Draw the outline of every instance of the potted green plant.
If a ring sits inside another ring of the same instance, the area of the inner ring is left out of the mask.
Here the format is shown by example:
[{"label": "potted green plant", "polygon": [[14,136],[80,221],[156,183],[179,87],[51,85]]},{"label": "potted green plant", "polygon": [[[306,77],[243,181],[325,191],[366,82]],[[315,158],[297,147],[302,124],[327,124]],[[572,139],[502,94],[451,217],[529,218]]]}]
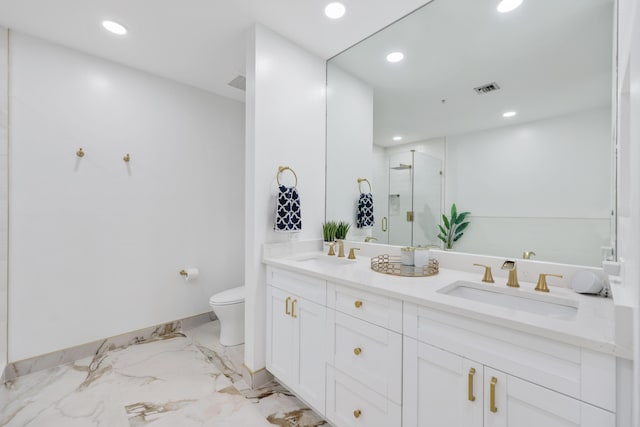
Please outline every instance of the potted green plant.
[{"label": "potted green plant", "polygon": [[458,213],[455,203],[451,206],[451,215],[449,219],[445,214],[442,215],[443,225],[439,225],[440,233],[437,238],[444,242],[446,249],[452,249],[453,243],[458,241],[462,236],[464,231],[470,223],[464,221],[469,213],[469,212]]},{"label": "potted green plant", "polygon": [[343,221],[341,221],[337,223],[337,225],[335,237],[337,240],[342,240],[346,239],[347,234],[351,226],[351,224],[347,222]]},{"label": "potted green plant", "polygon": [[336,233],[338,226],[338,224],[334,221],[329,221],[327,222],[322,224],[323,230],[323,237],[325,242],[331,242],[335,241],[336,237]]}]

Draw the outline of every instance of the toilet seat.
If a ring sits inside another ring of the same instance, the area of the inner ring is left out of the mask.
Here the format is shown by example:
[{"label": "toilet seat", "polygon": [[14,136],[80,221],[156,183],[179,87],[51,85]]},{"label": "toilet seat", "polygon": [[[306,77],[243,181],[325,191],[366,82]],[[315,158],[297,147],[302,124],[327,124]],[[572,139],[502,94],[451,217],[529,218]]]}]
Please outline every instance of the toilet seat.
[{"label": "toilet seat", "polygon": [[220,306],[240,303],[244,301],[244,287],[240,286],[223,291],[212,296],[209,301],[209,304],[213,306]]}]

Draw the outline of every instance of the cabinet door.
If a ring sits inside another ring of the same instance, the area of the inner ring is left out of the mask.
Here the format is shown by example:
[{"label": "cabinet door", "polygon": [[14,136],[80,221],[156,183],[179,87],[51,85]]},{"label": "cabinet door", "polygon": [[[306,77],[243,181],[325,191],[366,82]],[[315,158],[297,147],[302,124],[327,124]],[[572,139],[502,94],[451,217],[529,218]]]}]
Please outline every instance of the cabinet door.
[{"label": "cabinet door", "polygon": [[321,413],[325,412],[326,366],[325,360],[327,343],[326,334],[326,307],[295,296],[292,302],[292,317],[294,321],[293,346],[296,352],[293,362],[294,371],[296,376],[296,383],[294,391]]},{"label": "cabinet door", "polygon": [[[492,369],[485,367],[485,427],[604,427],[615,427],[615,415],[609,412],[548,389]],[[494,404],[492,407],[492,395]]]},{"label": "cabinet door", "polygon": [[406,337],[404,343],[403,382],[404,386],[403,399],[403,427],[482,427],[483,395],[483,366],[456,355]]},{"label": "cabinet door", "polygon": [[267,343],[266,366],[269,371],[282,382],[290,387],[295,386],[295,381],[293,376],[294,358],[296,355],[293,346],[294,318],[286,312],[291,312],[291,303],[293,299],[290,295],[276,288],[267,285]]}]

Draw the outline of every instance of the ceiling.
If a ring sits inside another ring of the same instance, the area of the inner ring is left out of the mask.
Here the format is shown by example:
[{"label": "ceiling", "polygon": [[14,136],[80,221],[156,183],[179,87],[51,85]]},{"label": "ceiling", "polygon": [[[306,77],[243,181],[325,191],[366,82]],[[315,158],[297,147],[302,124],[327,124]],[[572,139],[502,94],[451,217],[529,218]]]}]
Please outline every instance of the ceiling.
[{"label": "ceiling", "polygon": [[[613,0],[525,0],[521,7],[503,15],[496,10],[497,0],[435,0],[411,15],[371,37],[333,59],[332,63],[372,86],[374,91],[374,143],[383,146],[393,145],[542,119],[586,109],[609,106],[611,102],[611,78],[613,39]],[[498,91],[479,95],[472,89],[494,81],[501,87]],[[406,59],[397,63],[388,63],[384,58],[390,51],[403,51]],[[517,116],[507,120],[501,114],[509,110],[517,111]],[[392,140],[397,134],[404,138],[400,143]]]},{"label": "ceiling", "polygon": [[[331,0],[141,0],[0,0],[0,26],[28,34],[234,99],[243,101],[245,93],[227,85],[233,78],[245,71],[245,32],[255,23],[261,23],[323,59],[328,59],[362,39],[420,6],[427,0],[341,0],[348,10],[341,20],[330,20],[324,14],[324,8]],[[106,18],[122,23],[130,32],[125,36],[115,36],[105,31],[100,24]]]}]

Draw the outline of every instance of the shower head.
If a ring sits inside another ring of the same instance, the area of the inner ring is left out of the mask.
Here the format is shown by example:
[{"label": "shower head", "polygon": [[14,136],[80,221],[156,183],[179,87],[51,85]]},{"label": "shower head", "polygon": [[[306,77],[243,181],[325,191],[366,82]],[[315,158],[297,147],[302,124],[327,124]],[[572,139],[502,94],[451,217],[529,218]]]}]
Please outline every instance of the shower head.
[{"label": "shower head", "polygon": [[400,163],[398,166],[392,166],[391,169],[396,170],[402,170],[411,169],[412,167],[411,165],[405,164]]}]

